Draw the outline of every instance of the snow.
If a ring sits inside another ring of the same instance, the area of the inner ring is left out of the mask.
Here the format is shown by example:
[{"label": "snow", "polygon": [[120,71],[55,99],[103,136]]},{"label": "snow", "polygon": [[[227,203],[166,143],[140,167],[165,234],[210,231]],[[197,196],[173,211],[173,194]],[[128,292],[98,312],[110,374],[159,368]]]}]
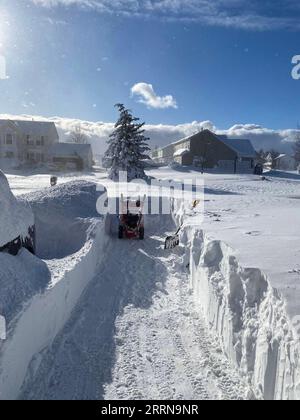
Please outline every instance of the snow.
[{"label": "snow", "polygon": [[[205,216],[202,226],[186,228],[182,239],[189,253],[192,287],[196,304],[210,326],[220,337],[223,350],[239,369],[241,373],[252,385],[257,396],[267,399],[300,399],[299,390],[300,367],[298,362],[299,346],[299,256],[300,252],[299,239],[300,230],[298,201],[300,190],[300,177],[293,173],[277,173],[269,173],[266,182],[254,176],[206,175]],[[189,220],[183,208],[178,208],[178,217]]]},{"label": "snow", "polygon": [[[63,258],[56,258],[43,262],[23,251],[16,257],[0,254],[1,259],[1,294],[3,290],[3,302],[0,300],[4,313],[8,318],[8,333],[7,340],[0,343],[0,399],[18,399],[19,392],[27,372],[30,362],[34,359],[38,366],[40,353],[49,346],[68,320],[73,309],[88,283],[93,279],[96,268],[107,249],[107,237],[104,233],[104,224],[101,218],[95,218],[95,185],[85,182],[79,182],[31,195],[29,198],[38,217],[43,209],[48,212],[49,220],[56,217],[64,212],[70,217],[81,217],[87,228],[86,241],[78,251]],[[65,230],[64,234],[72,240],[70,233]],[[92,197],[94,197],[93,212],[91,204]]]},{"label": "snow", "polygon": [[181,156],[185,154],[191,152],[187,149],[183,149],[185,148],[176,150],[173,156],[176,157]]},{"label": "snow", "polygon": [[[276,171],[266,174],[267,179],[263,181],[261,177],[252,175],[204,174],[205,196],[205,213],[204,222],[201,227],[211,238],[225,242],[234,250],[240,264],[244,266],[259,268],[265,273],[272,283],[286,299],[288,313],[291,317],[300,314],[299,284],[300,262],[300,246],[299,242],[300,232],[300,215],[299,210],[300,188],[300,176],[294,172],[285,172]],[[181,180],[195,176],[201,177],[200,173],[190,170],[178,172],[169,168],[163,168],[159,170],[153,169],[148,173],[161,179],[177,179]]]},{"label": "snow", "polygon": [[6,253],[0,253],[0,288],[1,292],[0,297],[0,314],[5,317],[7,323],[11,322],[15,315],[22,309],[23,305],[35,295],[43,291],[47,286],[50,281],[50,273],[45,263],[34,256],[24,249],[19,252],[18,256],[12,256]]},{"label": "snow", "polygon": [[[299,274],[300,238],[299,210],[300,178],[296,172],[277,172],[266,173],[266,180],[254,175],[205,174],[205,196],[204,221],[200,226],[193,225],[193,211],[177,202],[174,211],[175,223],[186,222],[181,237],[181,247],[173,251],[163,251],[163,238],[177,230],[169,217],[146,216],[146,232],[148,236],[145,242],[123,242],[104,235],[104,224],[94,218],[90,186],[84,193],[89,208],[85,213],[82,199],[72,198],[76,182],[28,195],[38,219],[44,212],[49,206],[53,219],[62,217],[60,226],[66,223],[58,242],[62,241],[62,247],[56,246],[52,255],[46,245],[43,250],[52,260],[46,262],[52,276],[47,291],[34,297],[12,330],[0,358],[0,392],[12,399],[20,395],[24,398],[54,399],[65,398],[115,398],[119,399],[148,398],[230,399],[250,398],[253,389],[257,398],[274,399],[299,399],[299,334],[300,296]],[[162,179],[183,181],[194,176],[201,178],[201,174],[191,169],[158,168],[147,171],[147,175]],[[43,174],[28,178],[11,174],[9,180],[17,193],[40,188],[50,175]],[[75,249],[69,249],[63,239],[71,231],[73,222],[86,226],[74,241]],[[98,180],[108,188],[113,184],[102,173],[83,175],[86,179]],[[62,183],[76,176],[61,176]]]},{"label": "snow", "polygon": [[238,156],[241,157],[255,158],[256,157],[256,153],[254,148],[250,140],[244,139],[237,139],[235,138],[233,139],[223,135],[218,135],[218,139],[219,137],[223,143],[224,143],[232,149],[237,152]]},{"label": "snow", "polygon": [[10,190],[8,182],[4,174],[0,171],[0,225],[1,232],[0,241],[0,248],[20,236],[25,238],[28,234],[28,228],[34,225],[34,221],[33,214],[28,203],[20,199],[16,199]]},{"label": "snow", "polygon": [[184,248],[179,249],[175,252],[163,252],[163,237],[168,231],[176,229],[170,217],[149,216],[146,220],[147,241],[142,244],[138,241],[121,241],[113,237],[105,259],[99,264],[95,278],[89,285],[65,327],[43,355],[43,359],[36,371],[34,367],[36,363],[34,358],[20,397],[26,399],[177,399],[208,399],[215,398],[234,399],[247,398],[248,387],[231,368],[205,326],[203,319],[196,313],[189,289],[188,279],[184,264]]},{"label": "snow", "polygon": [[96,190],[96,184],[85,181],[75,180],[66,184],[45,190],[31,193],[26,195],[26,199],[31,205],[35,216],[36,230],[36,240],[37,244],[36,251],[38,256],[44,259],[63,258],[80,250],[88,238],[90,225],[94,222],[91,219],[99,216],[96,210],[96,202],[99,195]]}]

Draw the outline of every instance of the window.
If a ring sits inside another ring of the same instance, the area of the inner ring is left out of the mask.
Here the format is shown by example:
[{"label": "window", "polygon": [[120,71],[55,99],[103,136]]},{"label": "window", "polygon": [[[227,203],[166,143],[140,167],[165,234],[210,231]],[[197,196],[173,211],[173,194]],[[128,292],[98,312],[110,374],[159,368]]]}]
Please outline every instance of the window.
[{"label": "window", "polygon": [[33,139],[32,140],[30,135],[27,135],[26,137],[26,141],[27,145],[33,145],[34,144]]},{"label": "window", "polygon": [[27,152],[27,159],[30,161],[34,161],[35,157],[33,152],[29,152],[28,154]]},{"label": "window", "polygon": [[12,134],[6,134],[6,145],[12,145],[13,143],[13,138]]},{"label": "window", "polygon": [[37,153],[36,152],[35,157],[36,162],[44,162],[44,157],[43,153]]},{"label": "window", "polygon": [[10,151],[8,151],[5,153],[5,157],[8,158],[14,158],[14,153]]},{"label": "window", "polygon": [[41,136],[41,137],[37,139],[36,144],[38,146],[44,146],[45,144],[45,140],[46,140],[45,136]]}]

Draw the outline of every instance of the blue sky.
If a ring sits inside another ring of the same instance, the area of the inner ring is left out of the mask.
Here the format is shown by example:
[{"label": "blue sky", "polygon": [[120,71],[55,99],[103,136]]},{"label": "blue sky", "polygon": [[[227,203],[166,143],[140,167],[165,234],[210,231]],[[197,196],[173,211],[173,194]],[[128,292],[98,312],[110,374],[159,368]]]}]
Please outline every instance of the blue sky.
[{"label": "blue sky", "polygon": [[300,6],[297,0],[276,1],[210,0],[36,0],[0,0],[0,54],[6,58],[8,79],[0,81],[0,113],[69,117],[94,121],[114,121],[116,115],[113,105],[122,101],[149,124],[176,124],[194,121],[211,120],[218,128],[227,128],[235,124],[253,123],[276,129],[295,127],[300,119],[300,81],[291,79],[292,57],[300,54]]}]

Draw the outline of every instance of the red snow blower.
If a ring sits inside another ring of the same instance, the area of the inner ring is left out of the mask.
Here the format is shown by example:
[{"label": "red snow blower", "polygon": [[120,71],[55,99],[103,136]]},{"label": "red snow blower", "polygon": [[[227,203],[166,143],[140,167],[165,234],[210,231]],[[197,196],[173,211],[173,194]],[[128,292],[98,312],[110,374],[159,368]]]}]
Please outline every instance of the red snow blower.
[{"label": "red snow blower", "polygon": [[119,224],[119,239],[127,238],[128,239],[137,239],[144,240],[144,214],[143,216],[144,201],[138,200],[123,199],[125,198],[121,197],[120,209]]}]

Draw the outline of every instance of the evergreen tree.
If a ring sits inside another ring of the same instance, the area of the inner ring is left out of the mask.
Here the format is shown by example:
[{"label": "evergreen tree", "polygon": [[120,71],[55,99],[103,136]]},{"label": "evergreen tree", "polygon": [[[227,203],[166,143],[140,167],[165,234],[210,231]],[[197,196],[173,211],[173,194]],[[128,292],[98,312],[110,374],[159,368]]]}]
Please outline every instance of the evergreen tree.
[{"label": "evergreen tree", "polygon": [[127,171],[128,181],[139,178],[145,178],[144,165],[143,160],[149,158],[148,153],[150,149],[147,144],[148,138],[143,135],[145,131],[143,128],[146,123],[139,123],[139,118],[135,118],[128,109],[127,110],[123,104],[117,104],[116,107],[120,114],[118,121],[115,125],[115,129],[110,136],[108,143],[108,147],[104,159],[110,169],[109,178],[113,180],[119,180],[119,171]]}]

